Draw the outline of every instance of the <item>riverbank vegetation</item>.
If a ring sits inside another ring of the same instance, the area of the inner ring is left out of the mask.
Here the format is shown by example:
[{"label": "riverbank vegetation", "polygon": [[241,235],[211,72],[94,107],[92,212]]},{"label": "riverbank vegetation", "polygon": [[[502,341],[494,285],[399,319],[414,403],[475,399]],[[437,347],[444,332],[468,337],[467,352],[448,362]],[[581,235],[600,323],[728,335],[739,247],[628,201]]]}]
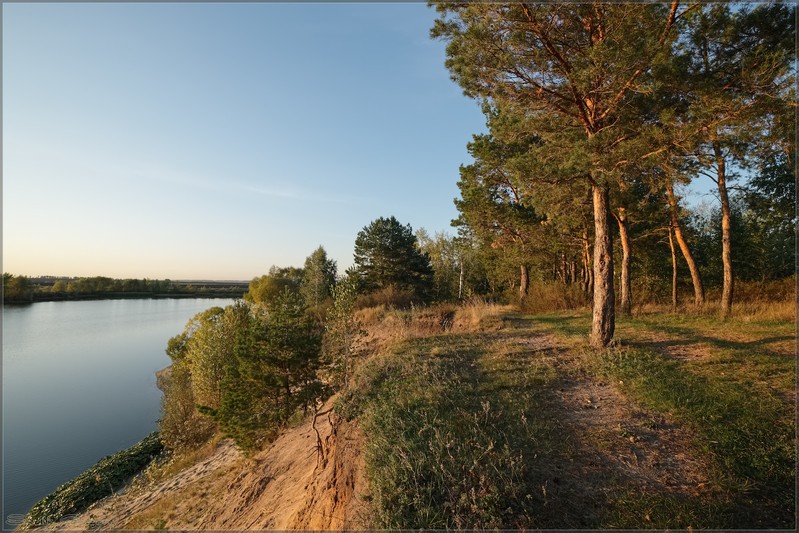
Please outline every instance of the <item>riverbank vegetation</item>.
[{"label": "riverbank vegetation", "polygon": [[54,492],[35,504],[20,525],[20,529],[28,529],[42,527],[85,511],[89,506],[105,497],[113,494],[151,463],[165,449],[157,433],[152,433],[134,446],[104,458],[79,476],[57,488]]},{"label": "riverbank vegetation", "polygon": [[[793,278],[774,281],[739,281],[739,292],[748,298],[732,316],[720,317],[719,306],[670,305],[650,300],[619,320],[614,347],[598,350],[589,345],[590,304],[570,294],[568,283],[531,282],[530,288],[542,287],[538,313],[529,313],[527,299],[500,304],[474,296],[462,303],[432,302],[435,270],[417,293],[409,287],[361,288],[357,265],[341,279],[332,278],[322,304],[308,305],[310,277],[297,268],[294,284],[285,284],[287,269],[276,269],[252,282],[255,295],[224,309],[214,308],[196,316],[168,346],[174,362],[166,391],[161,429],[165,442],[180,454],[190,454],[213,435],[230,436],[245,450],[256,452],[294,421],[317,413],[326,398],[338,392],[335,413],[363,428],[366,475],[374,528],[668,528],[791,527],[793,520],[795,361]],[[328,260],[320,247],[313,255],[321,272]],[[281,292],[262,291],[283,283]]]}]

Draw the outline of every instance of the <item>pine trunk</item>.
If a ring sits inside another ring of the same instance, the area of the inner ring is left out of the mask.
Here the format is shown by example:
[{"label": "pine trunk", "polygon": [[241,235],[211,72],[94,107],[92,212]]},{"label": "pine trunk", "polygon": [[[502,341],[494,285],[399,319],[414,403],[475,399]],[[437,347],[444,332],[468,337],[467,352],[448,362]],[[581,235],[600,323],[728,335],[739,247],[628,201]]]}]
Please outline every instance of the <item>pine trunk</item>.
[{"label": "pine trunk", "polygon": [[672,308],[676,311],[678,305],[677,292],[677,282],[678,278],[677,263],[677,259],[676,252],[674,244],[674,240],[672,236],[672,229],[673,228],[669,227],[669,242],[671,254],[672,266]]},{"label": "pine trunk", "polygon": [[458,289],[458,298],[460,301],[463,297],[464,280],[465,274],[464,261],[461,257],[460,262],[459,282]]},{"label": "pine trunk", "polygon": [[723,285],[721,303],[721,316],[724,318],[728,317],[731,311],[733,296],[733,270],[731,258],[731,219],[730,206],[726,183],[726,167],[724,157],[718,143],[714,142],[713,147],[716,158],[717,168],[717,182],[721,204],[722,220],[722,251],[723,273]]},{"label": "pine trunk", "polygon": [[527,296],[529,288],[529,278],[528,267],[523,264],[520,267],[520,278],[519,297],[520,301],[524,299]]},{"label": "pine trunk", "polygon": [[622,255],[621,278],[621,300],[620,305],[622,314],[630,317],[632,308],[632,300],[630,278],[631,256],[631,249],[629,235],[629,228],[627,216],[624,208],[619,208],[619,214],[615,217],[618,223],[623,256]]},{"label": "pine trunk", "polygon": [[615,296],[614,291],[612,245],[612,237],[609,221],[609,196],[607,188],[593,183],[592,190],[595,231],[594,250],[594,284],[592,330],[590,342],[593,347],[605,347],[612,341],[615,329]]},{"label": "pine trunk", "polygon": [[583,241],[584,249],[583,247],[586,265],[586,294],[587,292],[592,299],[593,297],[593,271],[590,250],[590,243],[587,229],[583,231]]},{"label": "pine trunk", "polygon": [[677,211],[677,202],[673,190],[673,184],[669,183],[667,190],[667,196],[670,209],[671,224],[674,230],[674,236],[685,259],[689,269],[691,276],[695,294],[695,304],[699,306],[704,305],[705,299],[704,290],[699,271],[692,254],[683,235]]}]

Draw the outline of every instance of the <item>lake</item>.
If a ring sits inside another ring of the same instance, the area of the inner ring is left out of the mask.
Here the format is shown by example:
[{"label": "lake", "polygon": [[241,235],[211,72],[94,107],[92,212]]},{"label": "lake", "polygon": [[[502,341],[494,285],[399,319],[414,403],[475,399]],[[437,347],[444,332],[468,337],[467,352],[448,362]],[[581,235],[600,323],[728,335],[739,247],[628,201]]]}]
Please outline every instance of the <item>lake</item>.
[{"label": "lake", "polygon": [[213,306],[226,306],[234,301],[230,299],[141,299],[34,303],[27,306],[4,306],[2,325],[3,525],[3,529],[13,528],[14,515],[26,513],[34,503],[102,458],[134,444],[156,428],[160,412],[161,391],[156,387],[155,371],[171,364],[165,352],[168,339],[182,332],[187,321],[197,313]]}]

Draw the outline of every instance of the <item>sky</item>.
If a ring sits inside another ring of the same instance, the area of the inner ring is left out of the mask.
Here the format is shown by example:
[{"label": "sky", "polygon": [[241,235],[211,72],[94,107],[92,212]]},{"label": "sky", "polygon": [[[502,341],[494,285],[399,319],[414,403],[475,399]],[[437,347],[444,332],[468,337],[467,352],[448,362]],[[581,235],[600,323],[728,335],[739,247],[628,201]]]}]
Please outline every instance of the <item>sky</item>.
[{"label": "sky", "polygon": [[392,216],[415,229],[452,232],[459,166],[471,162],[466,146],[473,134],[486,131],[479,103],[464,96],[445,68],[445,44],[428,37],[436,12],[423,3],[173,4],[3,4],[3,271],[19,275],[105,276],[127,278],[247,280],[266,273],[271,266],[299,266],[321,244],[343,272],[351,263],[356,234],[376,218]]}]

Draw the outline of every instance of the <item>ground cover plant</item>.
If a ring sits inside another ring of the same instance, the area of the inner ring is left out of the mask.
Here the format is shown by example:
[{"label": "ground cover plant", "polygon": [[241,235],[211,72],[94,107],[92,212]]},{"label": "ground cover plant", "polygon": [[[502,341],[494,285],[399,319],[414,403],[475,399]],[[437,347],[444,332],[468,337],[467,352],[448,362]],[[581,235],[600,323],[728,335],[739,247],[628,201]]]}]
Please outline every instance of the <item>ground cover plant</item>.
[{"label": "ground cover plant", "polygon": [[589,348],[586,335],[591,316],[583,310],[531,316],[516,315],[503,311],[498,328],[407,335],[356,369],[352,388],[344,392],[336,407],[343,416],[359,419],[364,427],[367,472],[374,511],[374,528],[791,528],[794,524],[794,389],[795,371],[793,322],[751,317],[729,321],[706,315],[679,315],[658,311],[619,321],[616,346],[600,350]]}]

